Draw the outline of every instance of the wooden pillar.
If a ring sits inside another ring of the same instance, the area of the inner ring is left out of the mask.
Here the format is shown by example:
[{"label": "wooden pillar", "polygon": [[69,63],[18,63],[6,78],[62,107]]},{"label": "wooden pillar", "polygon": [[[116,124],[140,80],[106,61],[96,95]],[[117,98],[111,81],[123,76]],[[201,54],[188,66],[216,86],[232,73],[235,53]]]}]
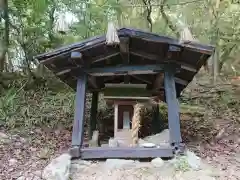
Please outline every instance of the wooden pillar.
[{"label": "wooden pillar", "polygon": [[114,137],[117,133],[118,129],[118,104],[114,104]]},{"label": "wooden pillar", "polygon": [[179,105],[178,101],[176,97],[176,92],[174,76],[175,72],[176,71],[174,67],[168,67],[165,71],[164,76],[164,80],[165,96],[168,106],[168,123],[170,136],[170,140],[172,144],[178,146],[178,144],[182,142],[181,134],[180,129],[179,107]]},{"label": "wooden pillar", "polygon": [[79,157],[80,155],[80,149],[83,143],[84,129],[84,120],[85,110],[86,92],[87,80],[87,76],[88,75],[84,74],[80,76],[77,81],[77,86],[76,99],[75,110],[74,119],[72,137],[72,146],[70,154],[71,152],[72,157]]},{"label": "wooden pillar", "polygon": [[89,120],[90,120],[89,124],[88,135],[89,140],[91,140],[93,131],[96,130],[97,121],[97,117],[98,101],[98,94],[99,96],[98,92],[93,92],[92,95],[91,110],[91,114],[89,115],[91,115]]}]

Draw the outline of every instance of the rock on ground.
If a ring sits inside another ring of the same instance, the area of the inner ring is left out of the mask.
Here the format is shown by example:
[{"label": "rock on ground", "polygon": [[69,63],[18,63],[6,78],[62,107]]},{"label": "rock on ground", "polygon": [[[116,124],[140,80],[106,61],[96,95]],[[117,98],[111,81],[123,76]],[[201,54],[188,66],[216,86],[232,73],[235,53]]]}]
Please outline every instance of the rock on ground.
[{"label": "rock on ground", "polygon": [[68,154],[62,154],[62,155],[56,158],[48,165],[46,167],[43,171],[43,176],[42,174],[43,179],[48,180],[68,180],[69,176],[69,174],[71,163],[71,156]]},{"label": "rock on ground", "polygon": [[164,130],[160,133],[150,136],[148,136],[143,139],[139,139],[139,144],[140,146],[144,146],[145,143],[152,143],[156,145],[167,146],[169,145],[169,140],[170,134],[169,136],[169,131],[170,130],[166,129]]},{"label": "rock on ground", "polygon": [[31,175],[29,176],[21,176],[18,178],[16,179],[19,180],[41,180],[41,178],[37,176]]},{"label": "rock on ground", "polygon": [[151,163],[154,167],[162,167],[164,165],[164,161],[160,158],[156,158],[152,160]]},{"label": "rock on ground", "polygon": [[0,144],[3,144],[11,142],[10,141],[9,137],[4,133],[2,132],[0,132]]},{"label": "rock on ground", "polygon": [[[200,164],[197,170],[191,167],[192,164],[188,164],[188,156],[183,156],[186,158],[175,158],[172,160],[164,161],[160,158],[156,158],[149,162],[142,162],[130,160],[118,159],[109,159],[105,161],[99,162],[89,162],[79,160],[75,160],[72,165],[71,172],[71,178],[75,180],[91,180],[95,179],[102,180],[112,180],[110,179],[119,180],[132,180],[136,179],[147,180],[190,180],[194,179],[197,180],[215,180],[218,175],[217,171],[211,167],[205,164]],[[195,160],[199,158],[193,159]]]},{"label": "rock on ground", "polygon": [[190,167],[195,170],[199,170],[201,163],[201,162],[200,158],[193,153],[194,152],[188,151],[186,153],[187,161]]},{"label": "rock on ground", "polygon": [[[140,179],[143,180],[181,180],[217,180],[221,175],[220,171],[217,169],[204,162],[197,156],[191,151],[186,151],[185,155],[183,156],[176,157],[168,161],[164,161],[160,158],[156,158],[149,162],[142,162],[130,160],[118,159],[109,159],[104,162],[94,162],[77,160],[72,163],[71,170],[71,178],[75,180],[91,180],[95,179],[100,180],[123,180],[121,179],[128,180]],[[140,140],[140,146],[145,143],[152,143],[157,145],[168,144],[169,142],[169,130],[167,129],[160,133]]]},{"label": "rock on ground", "polygon": [[135,166],[136,163],[138,163],[138,161],[131,160],[117,159],[107,159],[104,165],[106,169],[110,170],[113,169],[118,169],[131,167]]},{"label": "rock on ground", "polygon": [[160,145],[164,143],[169,143],[169,139],[170,137],[169,133],[169,129],[166,129],[164,130],[160,133],[150,136],[149,136],[145,138],[144,137],[144,141],[146,141],[150,143],[153,143],[157,145]]}]

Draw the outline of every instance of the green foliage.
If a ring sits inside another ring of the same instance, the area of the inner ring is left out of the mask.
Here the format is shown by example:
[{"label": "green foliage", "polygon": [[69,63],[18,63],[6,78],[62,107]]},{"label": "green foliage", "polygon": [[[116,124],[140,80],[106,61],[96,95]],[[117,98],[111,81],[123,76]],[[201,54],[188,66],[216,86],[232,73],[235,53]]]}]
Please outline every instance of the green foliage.
[{"label": "green foliage", "polygon": [[[113,0],[106,1],[100,0],[83,1],[73,0],[71,2],[64,0],[9,0],[10,32],[10,38],[9,57],[13,65],[19,65],[24,68],[29,68],[28,64],[32,61],[32,57],[37,54],[60,46],[64,44],[68,44],[85,39],[92,36],[103,34],[106,32],[107,24],[109,20],[117,21],[120,27],[124,26],[138,28],[148,30],[147,13],[147,7],[142,0],[129,1],[123,0],[119,1]],[[240,17],[239,9],[240,5],[232,3],[232,1],[220,1],[219,7],[216,7],[217,0],[213,1],[202,0],[198,2],[185,0],[180,2],[175,0],[165,0],[164,10],[172,23],[180,30],[182,25],[187,26],[190,28],[194,36],[202,42],[217,45],[220,50],[219,53],[220,69],[225,64],[230,64],[238,68],[237,62],[237,53],[239,49],[239,42],[240,24],[238,20]],[[150,2],[152,6],[151,16],[153,28],[153,32],[167,35],[176,36],[165,22],[160,10],[161,1],[151,0]],[[64,36],[55,30],[58,21],[65,21],[58,18],[68,12],[68,19],[73,18],[74,22],[69,22],[70,28]],[[0,32],[4,27],[0,20]],[[17,48],[21,50],[18,52],[14,51]]]},{"label": "green foliage", "polygon": [[190,170],[190,167],[188,163],[187,158],[186,156],[179,156],[177,157],[176,157],[174,165],[176,171],[178,171],[185,172]]},{"label": "green foliage", "polygon": [[9,90],[8,90],[4,95],[0,97],[0,121],[2,125],[5,122],[9,123],[8,126],[12,127],[11,123],[9,119],[9,116],[12,116],[17,110],[16,106],[15,105],[15,101],[14,101],[18,95],[18,94],[14,88],[13,88]]},{"label": "green foliage", "polygon": [[44,89],[39,89],[38,91],[32,90],[28,91],[20,90],[22,89],[11,88],[2,95],[0,99],[0,120],[1,124],[8,128],[27,127],[40,126],[44,125],[53,128],[60,125],[67,127],[70,127],[72,123],[71,123],[73,115],[74,93],[70,92],[57,92],[51,91]]}]

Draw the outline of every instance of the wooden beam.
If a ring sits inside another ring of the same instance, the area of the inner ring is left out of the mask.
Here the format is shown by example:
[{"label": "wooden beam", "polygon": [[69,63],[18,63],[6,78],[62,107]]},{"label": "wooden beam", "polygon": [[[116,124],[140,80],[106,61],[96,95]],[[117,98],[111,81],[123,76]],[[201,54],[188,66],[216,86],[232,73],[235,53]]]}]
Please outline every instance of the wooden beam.
[{"label": "wooden beam", "polygon": [[[70,54],[70,56],[71,60],[75,63],[72,63],[72,67],[63,68],[59,71],[55,73],[58,77],[59,76],[65,74],[70,73],[72,70],[73,69],[79,68],[83,66],[83,61],[82,57],[83,57],[81,52],[76,51],[72,51]],[[80,60],[82,65],[80,66],[79,67],[79,63],[76,63],[75,60]]]},{"label": "wooden beam", "polygon": [[[94,63],[102,61],[117,55],[121,53],[118,52],[113,52],[106,54],[92,58],[91,61],[91,63]],[[76,64],[79,66],[76,66],[69,68],[64,69],[58,72],[56,72],[56,74],[57,76],[68,73],[75,69],[79,69],[81,66],[82,68],[83,62],[82,60],[82,64],[80,67],[80,64]],[[73,60],[75,59],[79,59],[76,57],[83,57],[79,55],[78,52],[72,52],[71,55],[71,57],[74,57]],[[88,63],[87,61],[86,64]]]},{"label": "wooden beam", "polygon": [[[128,72],[118,73],[116,74],[114,72],[102,73],[94,73],[90,72],[91,76],[91,77],[88,77],[88,80],[91,85],[94,89],[99,89],[104,88],[104,82],[102,82],[102,84],[99,82],[97,82],[96,77],[92,77],[94,76],[109,76],[109,80],[114,79],[114,76],[116,75],[121,76],[122,75],[129,74],[133,77],[141,81],[150,85],[153,83],[149,81],[149,80],[146,79],[141,77],[141,78],[136,75],[147,74],[156,74],[156,72],[150,71],[133,71],[133,72],[126,73]],[[84,72],[78,67],[73,69],[68,69],[61,71],[57,72],[56,75],[59,76],[69,73],[71,73],[77,75],[77,73],[82,72],[80,71]],[[162,74],[159,74],[154,82],[153,81],[154,87],[154,89],[158,89],[162,87],[163,82],[162,79],[163,78]],[[175,82],[182,85],[187,85],[189,82],[180,78],[176,77],[174,77]],[[88,73],[88,70],[87,71]]]},{"label": "wooden beam", "polygon": [[95,76],[122,76],[136,74],[136,75],[139,74],[155,74],[157,73],[151,70],[139,71],[128,71],[118,72],[120,71],[116,72],[94,72],[90,70],[91,71],[86,71],[89,72],[90,75]]},{"label": "wooden beam", "polygon": [[[156,55],[143,52],[131,49],[130,48],[130,53],[137,56],[143,57],[147,59],[156,61],[164,63],[164,60],[159,60],[161,59],[160,56]],[[197,72],[197,69],[194,67],[185,63],[176,61],[171,61],[177,64],[181,65],[181,69],[182,68],[189,71],[193,72]],[[166,61],[169,62],[170,62],[170,61]]]},{"label": "wooden beam", "polygon": [[130,75],[136,79],[148,84],[152,84],[153,83],[145,78],[141,77],[140,77],[136,75]]},{"label": "wooden beam", "polygon": [[183,80],[180,78],[174,77],[175,82],[179,84],[184,85],[186,86],[189,82],[185,80]]},{"label": "wooden beam", "polygon": [[[71,76],[77,76],[82,73],[84,73],[82,69],[79,67],[75,67],[67,69],[66,69],[58,72],[54,74],[58,75],[56,76],[67,75],[67,73],[71,73],[69,75],[71,74]],[[98,90],[104,88],[104,82],[102,81],[96,80],[96,77],[90,76],[88,76],[88,82],[90,83],[91,89],[91,90],[95,90],[93,89]]]},{"label": "wooden beam", "polygon": [[104,97],[105,100],[110,104],[126,105],[132,105],[136,104],[136,100],[126,100],[128,99],[120,100],[116,99],[118,100],[108,99],[107,99]]},{"label": "wooden beam", "polygon": [[104,76],[119,75],[136,74],[153,74],[159,72],[163,72],[164,70],[164,65],[138,65],[134,66],[127,66],[113,67],[97,68],[93,68],[85,70],[87,73],[93,76]]},{"label": "wooden beam", "polygon": [[144,52],[131,49],[130,50],[130,54],[131,54],[142,57],[146,59],[157,61],[159,61],[160,57],[157,55],[146,53]]},{"label": "wooden beam", "polygon": [[188,71],[194,72],[198,72],[197,69],[189,65],[183,64],[181,64],[181,68]]},{"label": "wooden beam", "polygon": [[[159,73],[157,76],[155,82],[154,80],[154,84],[153,88],[155,89],[158,89],[162,87],[164,80],[164,75],[163,73]],[[177,77],[174,77],[174,81],[179,84],[184,85],[186,86],[188,83],[188,81],[182,79]]]},{"label": "wooden beam", "polygon": [[153,87],[154,89],[158,89],[161,88],[164,80],[164,74],[163,73],[159,73],[156,77],[155,82],[154,80]]},{"label": "wooden beam", "polygon": [[63,59],[68,59],[69,57],[69,52],[66,52],[66,53],[55,55],[45,59],[39,61],[41,64],[46,65],[50,64],[59,60],[59,61]]},{"label": "wooden beam", "polygon": [[146,158],[165,157],[173,157],[173,151],[172,147],[168,146],[170,147],[151,148],[147,148],[139,147],[138,148],[128,147],[122,148],[124,147],[119,147],[115,148],[111,147],[102,148],[104,147],[90,148],[83,148],[80,150],[81,154],[81,159],[97,159],[116,158],[135,158],[133,159],[140,158]]},{"label": "wooden beam", "polygon": [[[81,66],[76,67],[68,68],[67,68],[55,73],[57,76],[69,73],[73,71],[81,71]],[[141,71],[143,72],[139,71],[136,71],[128,73],[122,73],[124,74],[118,73],[118,75],[124,75],[128,74],[132,75],[137,74],[135,75],[140,74],[156,74],[156,72],[153,72],[153,71],[149,69],[150,70]],[[96,73],[94,73],[91,75],[100,76],[106,76],[117,75],[113,72],[110,72],[106,73],[106,72],[100,75]],[[181,68],[194,72],[196,72],[198,71],[190,68],[192,67],[187,67],[182,65]],[[95,69],[93,70],[99,69],[101,68],[93,68]],[[102,68],[103,69],[99,71],[103,71],[104,68]],[[91,70],[89,70],[90,72],[91,73]],[[135,78],[137,79],[136,75]],[[139,78],[138,78],[139,80],[141,79]],[[152,66],[151,64],[150,66]]]},{"label": "wooden beam", "polygon": [[136,100],[147,100],[151,98],[152,97],[138,97],[134,96],[136,97],[128,96],[105,96],[106,99],[121,99]]},{"label": "wooden beam", "polygon": [[129,45],[130,41],[129,43],[130,38],[128,37],[120,37],[120,42],[119,49],[120,47],[120,52],[123,53],[129,54]]},{"label": "wooden beam", "polygon": [[71,72],[71,68],[67,68],[69,69],[65,69],[55,73],[57,77],[58,76],[63,75],[68,73]]},{"label": "wooden beam", "polygon": [[114,136],[115,136],[118,130],[118,104],[114,104]]},{"label": "wooden beam", "polygon": [[108,88],[138,88],[142,89],[146,88],[146,84],[117,84],[107,83],[106,86]]},{"label": "wooden beam", "polygon": [[95,89],[99,89],[98,83],[96,81],[96,77],[90,76],[88,76],[88,80],[93,88]]},{"label": "wooden beam", "polygon": [[109,52],[106,54],[101,55],[93,58],[91,60],[92,64],[102,61],[103,61],[112,57],[116,56],[120,54],[120,52],[111,52],[113,51]]},{"label": "wooden beam", "polygon": [[[95,48],[100,46],[105,45],[106,41],[105,43],[105,37],[103,37],[98,38],[94,39],[96,40],[89,42],[84,43],[86,44],[81,45],[80,45],[76,48],[73,47],[75,46],[72,46],[72,50],[71,52],[73,51],[79,51],[84,52],[85,50]],[[44,60],[39,60],[40,63],[46,65],[46,64],[50,64],[54,61],[60,58],[65,57],[70,57],[70,53],[69,51],[65,51],[67,50],[63,51],[59,51],[58,53],[54,53],[53,55],[49,57],[44,59],[42,57],[38,57],[37,55],[36,59],[40,58]],[[84,47],[82,46],[84,45]]]},{"label": "wooden beam", "polygon": [[87,76],[86,74],[83,74],[78,78],[77,83],[76,102],[75,108],[74,121],[73,125],[72,142],[72,146],[74,147],[76,146],[80,148],[81,147],[83,142],[84,126],[85,107],[86,94]]},{"label": "wooden beam", "polygon": [[83,72],[81,68],[83,66],[76,65],[78,66],[75,66],[64,68],[59,71],[55,72],[55,73],[57,76],[64,75],[68,73],[76,74],[74,73],[77,72],[79,73],[77,74],[82,73],[83,73]]}]

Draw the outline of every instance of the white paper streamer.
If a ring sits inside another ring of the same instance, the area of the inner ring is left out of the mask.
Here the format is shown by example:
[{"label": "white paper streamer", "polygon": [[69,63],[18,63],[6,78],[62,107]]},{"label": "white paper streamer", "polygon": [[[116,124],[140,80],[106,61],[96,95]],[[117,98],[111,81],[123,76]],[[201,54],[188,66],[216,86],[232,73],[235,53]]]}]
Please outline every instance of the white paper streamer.
[{"label": "white paper streamer", "polygon": [[115,45],[120,43],[119,36],[118,38],[117,30],[113,22],[109,22],[108,25],[108,27],[106,37],[106,44],[109,45]]}]

